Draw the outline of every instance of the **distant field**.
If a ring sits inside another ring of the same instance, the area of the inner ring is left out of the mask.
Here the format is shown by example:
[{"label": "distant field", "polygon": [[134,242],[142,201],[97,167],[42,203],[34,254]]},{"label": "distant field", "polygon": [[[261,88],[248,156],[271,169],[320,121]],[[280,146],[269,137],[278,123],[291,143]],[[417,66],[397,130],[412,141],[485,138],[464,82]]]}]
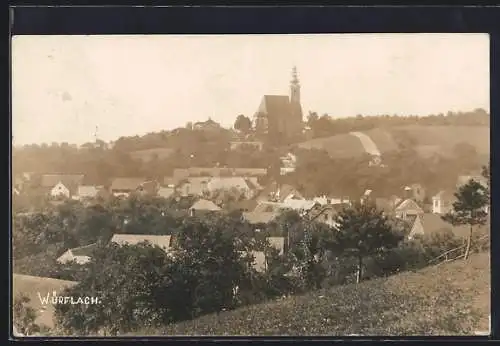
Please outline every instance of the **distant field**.
[{"label": "distant field", "polygon": [[467,263],[462,260],[426,268],[417,272],[409,272],[387,278],[381,278],[364,282],[358,285],[354,284],[316,291],[303,296],[291,297],[282,300],[246,307],[216,315],[207,315],[195,320],[167,326],[163,329],[138,332],[132,335],[289,335],[293,336],[306,335],[319,335],[342,336],[353,334],[372,336],[439,335],[472,335],[476,331],[489,331],[490,297],[490,253],[472,254]]},{"label": "distant field", "polygon": [[72,281],[68,281],[24,275],[17,274],[13,274],[13,297],[15,297],[19,294],[22,293],[29,297],[31,300],[29,304],[39,315],[36,321],[37,324],[41,324],[52,328],[54,324],[53,315],[54,317],[54,308],[51,304],[44,306],[41,302],[38,295],[39,292],[43,298],[48,294],[52,295],[53,291],[60,293],[64,288],[76,285],[77,283]]},{"label": "distant field", "polygon": [[[370,137],[382,154],[398,150],[398,138],[403,138],[416,142],[416,151],[423,156],[427,156],[437,153],[444,155],[450,155],[453,151],[453,147],[459,143],[467,143],[475,147],[479,155],[489,155],[490,149],[490,128],[486,126],[432,126],[411,125],[407,126],[402,126],[383,128],[377,128],[362,132]],[[329,137],[319,138],[297,144],[297,146],[307,149],[315,148],[327,150],[332,157],[341,158],[358,156],[363,155],[365,151],[358,138],[349,134],[342,134]]]}]

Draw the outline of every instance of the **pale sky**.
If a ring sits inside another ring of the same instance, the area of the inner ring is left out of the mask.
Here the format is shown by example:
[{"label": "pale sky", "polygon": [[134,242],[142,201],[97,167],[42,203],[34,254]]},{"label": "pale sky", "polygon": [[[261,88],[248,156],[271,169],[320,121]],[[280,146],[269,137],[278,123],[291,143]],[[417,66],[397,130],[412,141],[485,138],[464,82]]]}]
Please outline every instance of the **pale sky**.
[{"label": "pale sky", "polygon": [[89,36],[16,36],[12,42],[12,125],[15,144],[66,142],[78,144],[94,140],[94,133],[97,125],[99,138],[106,141],[115,140],[122,136],[139,135],[183,126],[188,122],[204,121],[210,117],[224,126],[232,126],[237,115],[253,116],[264,94],[288,95],[292,67],[296,64],[302,88],[301,92],[304,115],[311,111],[336,117],[383,114],[424,115],[479,108],[489,111],[489,39],[487,34],[327,34],[321,35],[219,35],[175,36],[171,35]]}]

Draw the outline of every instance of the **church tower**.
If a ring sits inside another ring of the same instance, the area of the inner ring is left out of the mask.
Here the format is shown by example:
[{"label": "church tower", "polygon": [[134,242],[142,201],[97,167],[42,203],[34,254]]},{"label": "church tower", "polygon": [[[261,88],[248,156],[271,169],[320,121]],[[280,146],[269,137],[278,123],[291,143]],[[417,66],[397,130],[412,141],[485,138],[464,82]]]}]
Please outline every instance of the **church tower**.
[{"label": "church tower", "polygon": [[294,66],[292,70],[292,79],[290,85],[290,103],[300,105],[300,85],[297,74],[297,70],[295,66]]}]

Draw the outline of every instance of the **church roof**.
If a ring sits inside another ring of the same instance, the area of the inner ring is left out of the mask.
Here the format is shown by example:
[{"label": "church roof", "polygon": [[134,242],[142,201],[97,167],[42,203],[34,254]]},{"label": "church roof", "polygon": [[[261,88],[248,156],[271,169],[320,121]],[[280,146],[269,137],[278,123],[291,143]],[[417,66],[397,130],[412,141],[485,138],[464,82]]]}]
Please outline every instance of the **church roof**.
[{"label": "church roof", "polygon": [[261,103],[257,112],[257,113],[270,114],[287,114],[291,112],[289,97],[285,95],[264,95]]}]

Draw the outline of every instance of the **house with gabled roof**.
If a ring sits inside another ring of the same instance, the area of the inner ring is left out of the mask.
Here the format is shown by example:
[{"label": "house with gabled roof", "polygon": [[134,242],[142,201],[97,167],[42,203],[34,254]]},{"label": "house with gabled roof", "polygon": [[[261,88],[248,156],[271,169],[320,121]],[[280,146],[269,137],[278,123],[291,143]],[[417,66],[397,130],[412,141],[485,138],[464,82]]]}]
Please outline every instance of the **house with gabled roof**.
[{"label": "house with gabled roof", "polygon": [[274,212],[259,212],[253,211],[251,212],[243,212],[242,216],[243,216],[244,221],[245,220],[251,224],[266,224],[270,222],[276,218],[279,214],[280,213]]},{"label": "house with gabled roof", "polygon": [[398,205],[395,209],[395,213],[396,217],[403,219],[405,219],[409,216],[413,216],[425,214],[422,208],[412,199],[406,199]]},{"label": "house with gabled roof", "polygon": [[246,179],[242,177],[215,177],[209,180],[207,184],[207,188],[210,193],[214,193],[219,190],[228,191],[234,190],[244,197],[248,199],[252,198],[254,191],[250,188]]},{"label": "house with gabled roof", "polygon": [[[429,235],[433,233],[437,233],[445,231],[452,231],[454,235],[458,237],[467,238],[469,234],[469,226],[463,225],[454,226],[446,222],[442,219],[440,215],[430,213],[426,213],[414,217],[413,221],[411,224],[410,232],[408,236],[411,239],[418,235]],[[487,227],[489,226],[480,226],[482,227]]]},{"label": "house with gabled roof", "polygon": [[112,179],[110,190],[113,195],[118,197],[121,196],[129,196],[133,192],[137,190],[146,179],[139,177],[120,177]]},{"label": "house with gabled roof", "polygon": [[447,190],[442,190],[432,197],[432,212],[435,214],[445,214],[452,210],[452,205],[456,198],[455,199],[454,193],[451,192]]},{"label": "house with gabled roof", "polygon": [[208,184],[212,178],[207,176],[203,177],[189,177],[184,179],[177,185],[176,190],[179,194],[179,195],[184,197],[189,195],[202,197],[204,196],[208,196],[209,193]]},{"label": "house with gabled roof", "polygon": [[110,242],[117,244],[121,246],[126,245],[137,245],[145,242],[149,243],[154,246],[155,245],[161,248],[165,251],[169,251],[171,247],[171,235],[156,235],[134,234],[114,234]]},{"label": "house with gabled roof", "polygon": [[69,198],[77,193],[77,189],[79,185],[81,185],[84,179],[84,174],[42,174],[40,177],[40,187],[45,191],[47,191],[50,196],[54,198]]},{"label": "house with gabled roof", "polygon": [[100,187],[92,185],[80,185],[82,186],[78,186],[77,192],[75,196],[72,198],[80,200],[85,199],[92,199],[97,197],[99,193],[99,190],[103,188],[104,187]]},{"label": "house with gabled roof", "polygon": [[257,200],[260,201],[283,202],[288,199],[305,199],[302,195],[297,189],[290,185],[286,184],[280,184],[273,182],[261,190],[257,197]]},{"label": "house with gabled roof", "polygon": [[193,216],[201,212],[202,213],[220,212],[222,209],[213,202],[209,200],[203,199],[201,199],[197,201],[190,207],[189,211],[191,216]]},{"label": "house with gabled roof", "polygon": [[92,244],[80,247],[69,249],[65,252],[59,257],[57,258],[57,262],[61,264],[65,264],[75,262],[82,265],[90,262],[93,251],[97,248],[97,243]]},{"label": "house with gabled roof", "polygon": [[113,195],[118,197],[122,196],[126,197],[133,193],[137,193],[139,195],[143,195],[156,196],[160,185],[154,180],[149,180],[145,178],[137,177],[122,177],[118,178],[113,178],[111,185],[110,190]]}]

